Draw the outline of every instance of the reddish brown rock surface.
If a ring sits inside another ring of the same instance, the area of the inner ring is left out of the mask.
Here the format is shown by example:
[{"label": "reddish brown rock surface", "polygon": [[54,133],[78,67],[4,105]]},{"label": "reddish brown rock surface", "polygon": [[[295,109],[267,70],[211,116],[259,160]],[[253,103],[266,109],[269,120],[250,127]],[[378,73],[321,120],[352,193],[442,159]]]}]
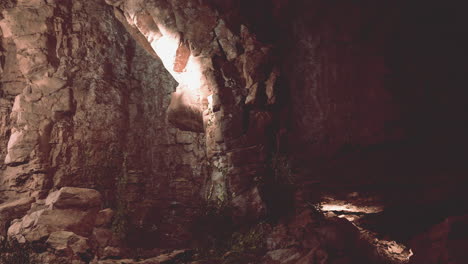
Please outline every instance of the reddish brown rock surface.
[{"label": "reddish brown rock surface", "polygon": [[[1,106],[2,112],[1,133],[1,170],[0,199],[3,203],[31,197],[42,200],[53,190],[66,186],[93,188],[100,192],[106,205],[123,210],[120,215],[129,216],[128,225],[134,227],[133,234],[157,225],[159,230],[182,230],[183,221],[194,214],[193,209],[201,199],[201,188],[206,176],[206,168],[203,135],[178,131],[167,123],[165,113],[170,101],[170,93],[175,90],[176,84],[166,72],[159,61],[151,57],[134,42],[106,4],[97,0],[89,3],[66,1],[35,1],[30,3],[25,2],[9,3],[2,7],[2,75]],[[176,208],[170,208],[171,203],[181,204]],[[165,241],[172,238],[160,237]],[[183,137],[183,144],[177,141]]]}]

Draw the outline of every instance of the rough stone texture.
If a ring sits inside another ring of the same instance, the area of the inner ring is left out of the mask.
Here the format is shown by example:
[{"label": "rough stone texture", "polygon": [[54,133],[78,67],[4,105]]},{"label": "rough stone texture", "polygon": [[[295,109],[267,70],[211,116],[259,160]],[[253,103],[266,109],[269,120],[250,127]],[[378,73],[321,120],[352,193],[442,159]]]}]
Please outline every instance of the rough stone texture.
[{"label": "rough stone texture", "polygon": [[[65,234],[72,232],[78,235],[86,237],[91,235],[98,214],[98,210],[102,203],[100,195],[97,191],[91,189],[62,187],[59,191],[49,194],[42,209],[39,207],[33,208],[30,212],[20,219],[15,220],[8,230],[8,236],[14,238],[19,241],[26,242],[24,241],[32,242],[43,241],[54,233],[58,236],[50,241],[60,240],[59,237],[65,239]],[[62,231],[71,231],[67,233],[59,233]]]},{"label": "rough stone texture", "polygon": [[90,249],[86,238],[78,236],[72,232],[62,231],[58,231],[50,234],[50,235],[46,242],[51,249],[53,249],[55,254],[60,255],[73,255],[78,257],[85,254],[89,253]]},{"label": "rough stone texture", "polygon": [[97,243],[98,247],[103,248],[103,249],[107,247],[111,241],[112,237],[113,239],[113,234],[111,230],[103,228],[95,228],[94,230],[93,228],[93,233],[94,239]]},{"label": "rough stone texture", "polygon": [[415,254],[409,263],[425,263],[429,264],[434,263],[455,263],[453,264],[464,263],[468,258],[468,254],[466,250],[468,243],[468,229],[467,231],[468,216],[449,217],[442,222],[432,227],[428,230],[414,237],[409,243],[410,247],[414,250]]},{"label": "rough stone texture", "polygon": [[[407,6],[403,1],[365,2],[289,1],[278,12],[280,21],[290,21],[280,25],[285,33],[281,40],[288,54],[280,64],[284,85],[289,88],[289,101],[281,113],[284,130],[278,133],[280,149],[289,154],[292,179],[297,182],[296,208],[329,196],[355,202],[359,207],[378,204],[385,206],[385,211],[364,217],[365,227],[382,235],[388,239],[405,243],[450,215],[467,214],[468,202],[460,183],[466,181],[466,149],[466,104],[459,98],[468,98],[466,91],[458,88],[468,84],[466,69],[462,70],[466,56],[464,50],[466,29],[457,22],[464,16],[458,11],[459,5],[445,6],[417,1]],[[418,249],[413,248],[415,263],[427,263],[417,261]],[[427,248],[420,249],[420,257],[426,255]],[[457,246],[453,243],[447,246],[455,251]]]},{"label": "rough stone texture", "polygon": [[32,2],[20,1],[1,4],[1,33],[0,144],[0,201],[7,202],[30,197],[43,200],[49,192],[65,186],[93,188],[101,193],[106,206],[111,206],[119,217],[118,221],[126,222],[129,235],[137,237],[157,228],[159,236],[149,235],[143,240],[183,242],[179,237],[184,231],[202,198],[201,189],[206,173],[204,142],[203,135],[187,132],[179,132],[166,121],[166,110],[170,103],[170,94],[175,90],[177,85],[164,69],[161,63],[137,45],[114,15],[111,8],[101,1],[36,1]]},{"label": "rough stone texture", "polygon": [[136,263],[146,264],[157,263],[168,263],[177,261],[177,259],[181,257],[188,253],[188,251],[186,250],[175,250],[177,251],[170,252],[166,254],[163,254],[159,256],[141,261]]},{"label": "rough stone texture", "polygon": [[[145,47],[151,47],[161,60],[168,71],[179,84],[175,93],[173,93],[168,111],[168,120],[182,130],[204,131],[206,136],[206,152],[212,169],[210,183],[205,187],[208,200],[221,204],[228,203],[232,199],[239,201],[254,201],[260,208],[253,210],[245,210],[246,203],[238,202],[230,203],[244,214],[236,216],[240,218],[257,218],[262,216],[263,201],[254,183],[239,186],[230,184],[230,179],[237,176],[231,168],[245,165],[246,161],[239,161],[230,157],[231,152],[238,156],[251,155],[266,156],[268,137],[264,138],[270,119],[264,117],[269,115],[269,111],[256,115],[258,108],[264,107],[265,103],[260,99],[265,93],[268,86],[270,102],[274,95],[272,88],[276,79],[273,72],[271,48],[257,39],[244,24],[237,24],[234,29],[229,28],[220,14],[210,5],[196,1],[178,1],[174,0],[150,1],[129,0],[125,1],[107,2],[114,7],[116,15],[134,37]],[[262,172],[266,164],[264,159],[250,160],[252,170]],[[247,104],[252,105],[252,109],[243,108]]]},{"label": "rough stone texture", "polygon": [[112,223],[113,218],[115,214],[115,213],[112,209],[108,208],[106,209],[104,209],[98,212],[98,216],[97,214],[95,225],[99,227],[103,226],[104,227],[109,227]]},{"label": "rough stone texture", "polygon": [[162,254],[156,257],[138,261],[138,260],[130,259],[126,259],[112,260],[114,259],[96,261],[90,262],[93,264],[154,264],[173,263],[181,259],[181,257],[185,256],[188,252],[187,250],[177,250],[164,254]]},{"label": "rough stone texture", "polygon": [[377,253],[373,247],[364,239],[360,235],[358,229],[346,220],[335,216],[327,217],[323,217],[313,210],[308,209],[301,212],[295,216],[278,224],[266,237],[266,242],[268,251],[263,259],[262,263],[269,264],[306,263],[395,263],[390,259],[386,258]]},{"label": "rough stone texture", "polygon": [[63,187],[59,190],[49,194],[45,201],[45,205],[55,209],[72,208],[82,209],[99,208],[101,205],[101,197],[100,193],[95,190],[72,187]]},{"label": "rough stone texture", "polygon": [[30,209],[31,205],[34,201],[34,199],[30,198],[24,198],[8,203],[3,203],[0,207],[0,227],[1,236],[5,236],[9,225],[11,220],[21,217]]},{"label": "rough stone texture", "polygon": [[[336,190],[342,196],[356,192],[368,193],[369,198],[379,196],[390,206],[407,206],[408,200],[418,204],[428,204],[436,200],[448,200],[457,199],[461,190],[455,186],[460,179],[459,172],[467,170],[466,165],[460,157],[466,154],[466,139],[454,135],[466,133],[466,128],[460,125],[466,121],[466,108],[459,98],[466,98],[466,92],[456,88],[468,84],[467,78],[461,77],[459,54],[464,54],[460,45],[466,42],[461,36],[466,30],[456,22],[461,16],[455,6],[439,9],[439,5],[427,4],[425,11],[420,9],[419,1],[407,6],[399,1],[379,3],[364,3],[313,1],[307,3],[299,1],[284,6],[278,17],[291,22],[280,26],[288,35],[280,40],[288,52],[281,62],[284,85],[288,88],[290,101],[282,111],[284,130],[278,136],[282,150],[291,154],[292,166],[296,168],[295,177],[312,197],[304,198],[313,200],[314,193]],[[433,187],[445,181],[449,181],[436,192]],[[431,197],[425,194],[438,192]]]}]

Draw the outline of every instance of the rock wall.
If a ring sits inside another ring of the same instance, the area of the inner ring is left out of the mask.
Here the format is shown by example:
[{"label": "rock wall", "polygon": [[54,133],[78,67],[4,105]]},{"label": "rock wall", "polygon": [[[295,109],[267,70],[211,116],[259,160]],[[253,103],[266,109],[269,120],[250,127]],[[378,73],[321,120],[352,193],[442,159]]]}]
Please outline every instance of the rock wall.
[{"label": "rock wall", "polygon": [[202,195],[201,188],[206,179],[205,144],[203,135],[177,130],[167,122],[165,113],[176,84],[164,69],[161,63],[136,44],[105,3],[94,1],[87,3],[76,1],[20,1],[2,7],[2,48],[1,103],[2,107],[1,188],[1,202],[6,203],[30,196],[38,200],[44,199],[49,192],[65,186],[95,188],[102,194],[105,207],[113,207],[127,226],[123,231],[134,237],[146,232],[154,233],[157,229],[161,237],[147,236],[154,243],[159,240],[179,242],[188,216],[194,214],[194,205],[200,202]]},{"label": "rock wall", "polygon": [[[133,0],[129,1],[107,1],[113,8],[116,16],[140,44],[156,54],[162,61],[167,70],[179,84],[177,91],[173,95],[168,111],[168,119],[182,130],[205,131],[207,156],[212,169],[210,181],[206,187],[206,199],[219,205],[228,204],[234,208],[236,217],[242,222],[248,219],[255,220],[265,214],[265,204],[261,195],[260,185],[267,172],[266,160],[271,147],[271,137],[273,113],[269,108],[275,104],[275,84],[279,74],[275,64],[271,46],[261,41],[243,23],[233,24],[229,16],[219,12],[207,3],[196,1],[155,1],[149,2]],[[242,10],[236,7],[228,12],[235,14]]]},{"label": "rock wall", "polygon": [[[466,168],[466,122],[467,110],[463,101],[468,95],[466,90],[459,89],[468,83],[463,61],[466,57],[466,29],[460,22],[463,16],[459,11],[460,3],[447,6],[432,3],[393,1],[374,3],[370,1],[345,2],[300,1],[283,6],[280,20],[291,23],[281,23],[285,37],[279,41],[286,51],[281,70],[290,100],[283,112],[284,134],[281,138],[281,151],[289,154],[292,178],[298,183],[294,197],[296,206],[302,206],[321,199],[324,208],[333,206],[338,214],[351,219],[362,217],[352,213],[351,205],[360,208],[377,205],[386,207],[382,212],[375,212],[361,218],[361,225],[393,240],[405,243],[423,237],[430,241],[425,246],[437,244],[433,231],[451,220],[460,218],[467,213],[467,201],[460,183],[465,181]],[[464,255],[457,247],[468,239],[462,234],[459,243],[447,238],[448,253],[440,248],[430,257],[420,248],[424,243],[412,248],[415,255],[411,260],[415,263],[436,262],[437,254],[443,259],[450,253],[459,263]],[[347,201],[343,208],[339,201]]]},{"label": "rock wall", "polygon": [[[289,5],[281,18],[292,22],[283,26],[289,37],[281,44],[289,52],[281,65],[286,84],[289,89],[290,103],[284,112],[292,118],[284,118],[286,130],[282,139],[283,149],[291,154],[297,181],[302,182],[308,199],[314,200],[317,192],[350,200],[356,191],[364,199],[377,200],[389,207],[400,207],[406,214],[420,206],[428,208],[434,205],[450,208],[453,201],[466,204],[466,200],[461,197],[462,188],[457,187],[462,173],[467,169],[463,158],[466,154],[466,137],[456,135],[466,132],[465,124],[467,110],[460,98],[466,98],[467,93],[458,87],[468,84],[468,79],[463,75],[461,57],[465,57],[464,47],[466,29],[458,23],[461,18],[456,5],[443,7],[428,3],[423,10],[418,1],[412,4],[396,2],[371,3],[366,1],[353,3],[316,1],[311,3],[300,2]],[[406,228],[406,233],[415,226]]]}]

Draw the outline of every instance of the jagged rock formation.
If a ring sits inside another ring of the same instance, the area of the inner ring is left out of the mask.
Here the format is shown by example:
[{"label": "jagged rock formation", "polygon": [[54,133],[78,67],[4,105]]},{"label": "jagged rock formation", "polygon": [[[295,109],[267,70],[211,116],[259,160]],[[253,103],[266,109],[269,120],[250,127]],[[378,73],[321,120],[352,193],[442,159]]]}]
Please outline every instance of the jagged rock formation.
[{"label": "jagged rock formation", "polygon": [[[106,205],[117,209],[122,221],[130,221],[135,230],[125,230],[136,235],[154,225],[163,230],[171,230],[171,236],[184,226],[185,216],[193,214],[193,207],[200,202],[206,167],[203,135],[179,131],[167,124],[165,112],[169,104],[169,95],[175,88],[175,84],[160,63],[136,45],[105,3],[94,2],[88,3],[73,1],[48,2],[42,1],[20,1],[3,10],[2,35],[4,60],[2,78],[2,121],[1,198],[3,203],[33,197],[37,200],[44,199],[49,192],[65,186],[93,188],[100,192]],[[166,241],[172,237],[160,237]],[[109,23],[99,23],[102,19]]]},{"label": "jagged rock formation", "polygon": [[[248,233],[240,243],[231,245],[213,263],[407,263],[410,256],[413,263],[462,262],[466,259],[459,247],[468,240],[462,228],[468,208],[463,186],[458,185],[466,173],[465,151],[466,91],[458,88],[468,83],[462,62],[466,32],[453,5],[445,8],[425,3],[429,11],[424,13],[417,4],[398,2],[345,1],[231,0],[64,0],[2,0],[0,10],[0,236],[30,245],[40,263],[163,263],[169,261],[190,262],[202,258],[202,250],[184,250],[196,246],[217,248],[219,241],[259,225],[264,233]],[[424,255],[433,246],[439,248],[431,254]],[[185,249],[171,252],[162,249]]]}]

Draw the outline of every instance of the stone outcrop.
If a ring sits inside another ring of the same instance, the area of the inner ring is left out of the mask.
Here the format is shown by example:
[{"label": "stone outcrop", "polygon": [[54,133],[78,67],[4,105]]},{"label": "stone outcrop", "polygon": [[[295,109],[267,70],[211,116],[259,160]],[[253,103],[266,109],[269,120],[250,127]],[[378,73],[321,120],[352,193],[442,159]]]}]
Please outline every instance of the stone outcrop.
[{"label": "stone outcrop", "polygon": [[[173,93],[168,111],[168,119],[180,129],[205,132],[207,157],[212,167],[211,178],[206,194],[208,199],[217,203],[228,203],[237,208],[238,218],[250,218],[257,219],[263,215],[264,202],[253,181],[239,181],[235,184],[231,184],[231,178],[245,178],[232,169],[246,165],[245,161],[234,158],[241,156],[256,157],[248,161],[250,169],[259,174],[258,179],[264,178],[265,168],[265,157],[269,147],[269,139],[263,136],[273,131],[268,130],[272,120],[272,113],[267,110],[259,110],[274,103],[275,92],[274,87],[279,73],[275,67],[270,46],[258,40],[246,25],[239,25],[234,29],[228,27],[223,16],[209,5],[194,1],[150,1],[130,0],[126,1],[107,1],[114,9],[115,14],[141,46],[152,49],[161,60],[168,71],[179,84],[175,93]],[[259,208],[252,210],[244,210],[250,203]],[[190,10],[198,10],[192,15]],[[265,95],[267,100],[260,99]]]},{"label": "stone outcrop", "polygon": [[268,251],[265,256],[262,263],[269,264],[310,263],[390,263],[390,259],[385,259],[377,253],[373,247],[361,236],[357,228],[345,219],[334,216],[325,217],[319,216],[312,210],[305,210],[294,217],[277,225],[267,237],[266,242]]},{"label": "stone outcrop", "polygon": [[[8,230],[8,239],[13,239],[21,243],[27,243],[33,245],[36,249],[45,248],[48,250],[36,256],[39,259],[54,263],[60,259],[64,261],[76,261],[80,263],[91,260],[99,249],[106,234],[110,234],[109,240],[113,237],[113,233],[109,228],[110,221],[109,216],[110,209],[98,210],[102,205],[101,195],[96,190],[90,189],[71,187],[63,187],[60,190],[50,193],[45,200],[23,202],[24,205],[17,203],[19,209],[27,204],[29,208],[27,213],[23,212],[24,216],[19,219],[13,220]],[[9,214],[8,217],[12,217],[16,214]]]},{"label": "stone outcrop", "polygon": [[90,249],[86,238],[77,235],[72,232],[64,231],[57,231],[52,233],[51,233],[46,242],[46,243],[53,251],[57,255],[70,255],[85,258],[84,255],[89,254]]},{"label": "stone outcrop", "polygon": [[5,237],[8,226],[11,221],[17,218],[21,217],[30,209],[31,205],[34,201],[34,199],[30,198],[24,198],[8,203],[3,203],[0,207],[0,219],[1,237]]},{"label": "stone outcrop", "polygon": [[8,231],[8,236],[14,238],[18,241],[36,242],[45,240],[49,241],[51,235],[55,234],[49,243],[56,244],[65,243],[64,240],[68,241],[74,234],[86,237],[90,236],[96,221],[99,209],[102,203],[101,196],[96,190],[70,187],[64,187],[59,190],[50,194],[44,201],[39,201],[33,205],[29,213],[20,219],[13,221]]},{"label": "stone outcrop", "polygon": [[[1,6],[1,79],[0,174],[0,201],[7,204],[22,199],[45,199],[51,190],[67,186],[93,188],[101,192],[105,204],[117,210],[118,221],[127,223],[128,233],[136,237],[151,230],[154,225],[165,234],[176,232],[175,238],[150,236],[153,242],[172,240],[177,243],[179,235],[188,234],[184,227],[195,213],[195,209],[202,199],[202,184],[205,180],[207,165],[205,161],[204,136],[195,133],[179,131],[171,126],[166,119],[166,111],[170,103],[170,96],[177,86],[160,62],[134,42],[120,22],[116,20],[112,11],[104,2],[56,1],[19,1],[7,3]],[[11,218],[2,218],[2,222],[10,222]],[[177,207],[166,206],[173,202]],[[108,23],[99,23],[105,19]]]}]

